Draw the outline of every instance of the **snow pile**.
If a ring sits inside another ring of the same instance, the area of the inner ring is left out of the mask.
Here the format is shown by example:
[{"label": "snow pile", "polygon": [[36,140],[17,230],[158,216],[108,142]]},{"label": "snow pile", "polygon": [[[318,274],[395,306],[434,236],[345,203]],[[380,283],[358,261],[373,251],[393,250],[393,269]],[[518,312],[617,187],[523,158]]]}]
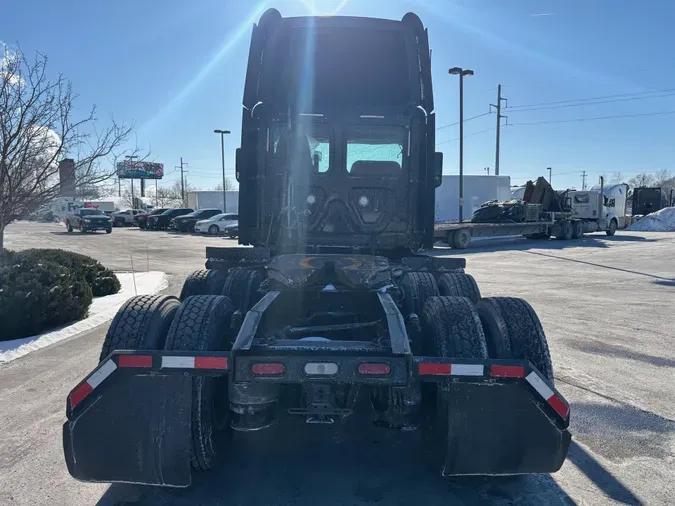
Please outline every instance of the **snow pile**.
[{"label": "snow pile", "polygon": [[632,231],[670,232],[675,231],[675,207],[668,207],[647,215],[626,229]]},{"label": "snow pile", "polygon": [[91,304],[87,318],[62,328],[36,336],[7,341],[0,341],[0,364],[6,363],[21,357],[27,354],[94,328],[112,319],[120,307],[130,298],[137,294],[142,295],[156,293],[168,287],[168,279],[165,273],[153,271],[138,273],[134,276],[130,273],[115,273],[121,284],[121,290],[116,294],[95,298]]}]

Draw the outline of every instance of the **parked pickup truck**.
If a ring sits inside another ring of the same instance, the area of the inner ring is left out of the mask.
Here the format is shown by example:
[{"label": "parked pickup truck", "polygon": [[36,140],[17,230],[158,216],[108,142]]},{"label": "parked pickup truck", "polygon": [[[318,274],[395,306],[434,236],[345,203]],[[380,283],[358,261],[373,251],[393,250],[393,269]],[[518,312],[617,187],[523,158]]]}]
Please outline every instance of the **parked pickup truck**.
[{"label": "parked pickup truck", "polygon": [[82,208],[74,210],[72,214],[68,215],[66,219],[67,232],[73,232],[74,229],[84,232],[100,230],[105,230],[108,234],[112,232],[112,219],[101,210],[95,209]]},{"label": "parked pickup truck", "polygon": [[145,212],[142,210],[128,209],[123,211],[112,214],[113,225],[118,227],[123,226],[129,226],[134,224],[134,220],[135,216]]}]

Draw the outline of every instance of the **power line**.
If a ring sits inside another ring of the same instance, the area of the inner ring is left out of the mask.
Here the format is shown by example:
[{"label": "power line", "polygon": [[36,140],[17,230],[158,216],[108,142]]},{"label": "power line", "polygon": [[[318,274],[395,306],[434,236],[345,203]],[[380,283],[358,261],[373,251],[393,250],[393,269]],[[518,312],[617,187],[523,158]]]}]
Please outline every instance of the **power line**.
[{"label": "power line", "polygon": [[675,88],[671,88],[667,89],[653,90],[652,91],[632,93],[628,94],[618,94],[602,96],[568,100],[535,103],[512,106],[511,109],[527,108],[531,107],[548,105],[565,104],[575,102],[599,100],[627,97],[632,97],[657,93],[675,92]]},{"label": "power line", "polygon": [[[477,115],[469,118],[465,118],[464,121],[465,122],[485,116],[492,114],[491,110],[489,112]],[[444,125],[436,128],[437,131],[454,126],[458,125],[459,121],[453,123]]]},{"label": "power line", "polygon": [[519,126],[536,125],[558,123],[582,122],[589,121],[612,119],[629,118],[635,117],[652,116],[672,114],[675,114],[675,110],[669,110],[671,111],[666,111],[646,113],[642,113],[618,115],[586,118],[580,118],[564,120],[554,120],[530,122],[514,123],[513,126]]},{"label": "power line", "polygon": [[[496,130],[496,129],[497,128],[493,127],[488,129],[483,130],[467,135],[463,136],[465,137],[469,137]],[[440,142],[441,143],[436,143],[436,146],[452,142],[459,140],[459,136],[455,138]]]},{"label": "power line", "polygon": [[658,98],[664,98],[672,96],[675,96],[675,93],[664,93],[666,94],[648,96],[634,97],[628,97],[611,99],[593,102],[589,101],[581,103],[572,103],[529,108],[523,109],[508,109],[512,112],[523,112],[545,110],[575,107],[598,105],[621,102],[640,100]]}]

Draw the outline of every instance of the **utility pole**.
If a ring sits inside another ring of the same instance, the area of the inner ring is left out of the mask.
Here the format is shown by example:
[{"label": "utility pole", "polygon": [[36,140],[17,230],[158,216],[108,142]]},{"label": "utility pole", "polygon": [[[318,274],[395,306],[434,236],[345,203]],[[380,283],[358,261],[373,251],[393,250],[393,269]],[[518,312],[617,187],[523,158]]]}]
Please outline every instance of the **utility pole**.
[{"label": "utility pole", "polygon": [[552,184],[552,169],[553,168],[549,167],[547,169],[549,172],[549,184],[553,185]]},{"label": "utility pole", "polygon": [[182,205],[185,205],[185,199],[184,180],[184,172],[183,168],[184,164],[182,157],[180,159],[181,183],[181,195]]},{"label": "utility pole", "polygon": [[582,171],[582,191],[586,189],[586,171]]},{"label": "utility pole", "polygon": [[185,192],[184,165],[188,165],[188,163],[183,161],[182,156],[180,159],[180,164],[179,166],[175,166],[176,169],[180,169],[180,173],[181,193],[181,197],[182,205],[184,206],[186,205]]},{"label": "utility pole", "polygon": [[507,118],[501,115],[501,107],[502,101],[507,101],[507,99],[501,97],[502,86],[500,83],[498,86],[498,90],[497,105],[491,104],[490,103],[490,107],[495,107],[497,111],[496,138],[495,168],[495,175],[499,175],[500,149],[500,138],[501,118]]}]

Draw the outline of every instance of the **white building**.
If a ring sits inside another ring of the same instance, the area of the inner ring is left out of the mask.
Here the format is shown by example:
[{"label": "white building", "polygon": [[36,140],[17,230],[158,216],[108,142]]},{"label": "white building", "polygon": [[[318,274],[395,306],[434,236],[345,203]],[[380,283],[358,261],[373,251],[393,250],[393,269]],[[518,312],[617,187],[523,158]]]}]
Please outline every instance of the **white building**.
[{"label": "white building", "polygon": [[223,192],[218,190],[208,190],[206,191],[195,191],[187,193],[187,203],[188,207],[196,210],[199,209],[220,209],[230,213],[238,213],[238,209],[239,191],[226,191],[226,198],[227,204],[226,209],[224,209],[223,202]]},{"label": "white building", "polygon": [[[511,199],[510,176],[467,175],[463,177],[463,221],[469,221],[475,211],[484,203],[491,200],[506,201]],[[436,189],[435,214],[436,222],[452,222],[459,221],[459,175],[442,175],[442,185]]]}]

